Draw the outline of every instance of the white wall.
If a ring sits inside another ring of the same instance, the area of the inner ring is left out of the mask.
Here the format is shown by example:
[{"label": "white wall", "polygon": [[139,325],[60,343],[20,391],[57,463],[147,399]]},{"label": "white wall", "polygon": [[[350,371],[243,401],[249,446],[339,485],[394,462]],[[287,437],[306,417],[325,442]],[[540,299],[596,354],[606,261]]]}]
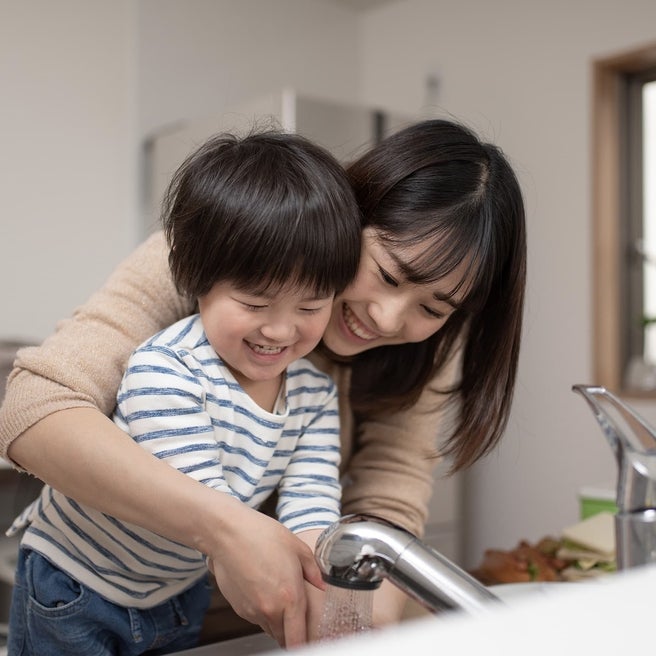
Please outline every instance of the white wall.
[{"label": "white wall", "polygon": [[291,87],[307,94],[337,100],[353,100],[361,89],[357,27],[353,12],[341,6],[317,0],[138,0],[139,24],[139,122],[141,134],[145,136],[181,119],[203,118],[264,94]]},{"label": "white wall", "polygon": [[143,139],[156,130],[184,119],[204,116],[284,86],[292,86],[318,96],[344,100],[356,95],[360,86],[356,29],[352,10],[317,0],[188,0],[26,0],[19,2],[1,0],[0,77],[1,87],[0,232],[0,339],[41,340],[49,334],[60,317],[66,316],[99,285],[142,236],[140,189]]},{"label": "white wall", "polygon": [[41,339],[52,331],[57,320],[69,313],[99,285],[121,257],[129,252],[135,242],[136,224],[134,38],[136,28],[131,0],[119,0],[109,3],[99,0],[29,0],[3,3],[0,45],[0,144],[0,303],[0,339]]},{"label": "white wall", "polygon": [[[190,121],[206,125],[238,108],[286,88],[315,97],[347,102],[356,98],[362,86],[359,76],[359,43],[353,10],[322,0],[137,0],[139,44],[137,63],[139,80],[137,101],[139,132],[142,143]],[[159,222],[158,204],[144,197],[142,233],[147,233]],[[144,150],[140,164],[148,185],[147,158]],[[227,118],[221,129],[232,129]]]},{"label": "white wall", "polygon": [[[570,391],[572,383],[593,382],[591,353],[592,241],[590,190],[591,61],[656,39],[656,4],[651,0],[558,0],[547,2],[532,0],[400,0],[367,15],[362,27],[364,99],[405,112],[421,107],[425,115],[453,114],[503,148],[515,166],[524,189],[528,213],[529,267],[524,339],[516,398],[509,428],[500,448],[466,475],[466,565],[476,565],[485,548],[511,548],[522,538],[533,540],[558,531],[578,519],[577,492],[581,485],[614,484],[616,469],[613,456],[584,401]],[[440,79],[436,96],[427,93],[425,82],[430,74]]]}]

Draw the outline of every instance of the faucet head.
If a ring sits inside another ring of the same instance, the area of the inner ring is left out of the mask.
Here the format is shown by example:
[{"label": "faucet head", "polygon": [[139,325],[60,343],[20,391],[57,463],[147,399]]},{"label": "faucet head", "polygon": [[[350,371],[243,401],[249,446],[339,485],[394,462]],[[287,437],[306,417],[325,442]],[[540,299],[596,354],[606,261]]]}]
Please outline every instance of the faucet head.
[{"label": "faucet head", "polygon": [[380,518],[360,515],[351,515],[342,518],[323,532],[316,543],[315,556],[325,581],[329,584],[353,590],[376,589],[385,578],[430,610],[461,609],[471,612],[481,612],[490,601],[499,599],[465,571],[407,531]]},{"label": "faucet head", "polygon": [[320,536],[315,547],[315,556],[324,580],[331,585],[352,589],[369,590],[378,588],[406,546],[416,539],[411,534],[377,517],[362,515],[347,515],[329,527]]}]

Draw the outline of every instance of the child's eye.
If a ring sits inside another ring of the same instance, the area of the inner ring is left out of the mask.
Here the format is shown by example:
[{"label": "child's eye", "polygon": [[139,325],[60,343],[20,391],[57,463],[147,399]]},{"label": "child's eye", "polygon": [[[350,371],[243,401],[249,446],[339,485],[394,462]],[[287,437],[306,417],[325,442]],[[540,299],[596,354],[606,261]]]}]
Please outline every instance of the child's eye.
[{"label": "child's eye", "polygon": [[314,314],[320,311],[322,309],[320,308],[300,308],[300,311],[307,314]]},{"label": "child's eye", "polygon": [[381,267],[379,267],[379,271],[382,278],[385,283],[392,286],[397,287],[398,287],[398,282],[386,271]]},{"label": "child's eye", "polygon": [[256,305],[247,303],[243,302],[245,303],[242,303],[245,308],[251,311],[255,311],[263,309],[267,307],[266,305]]}]

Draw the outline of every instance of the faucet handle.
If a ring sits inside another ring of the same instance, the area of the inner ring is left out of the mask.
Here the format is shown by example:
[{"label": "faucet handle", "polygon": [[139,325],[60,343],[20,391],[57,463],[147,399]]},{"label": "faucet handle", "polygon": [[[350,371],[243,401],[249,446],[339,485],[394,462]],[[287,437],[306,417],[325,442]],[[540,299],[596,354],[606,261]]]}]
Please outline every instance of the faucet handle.
[{"label": "faucet handle", "polygon": [[656,452],[656,432],[638,413],[616,396],[602,386],[584,385],[573,385],[572,390],[582,395],[591,407],[595,416],[611,446],[615,451],[629,448],[639,453]]},{"label": "faucet handle", "polygon": [[574,385],[572,389],[583,396],[590,406],[607,440],[615,454],[619,469],[617,492],[617,504],[620,511],[631,512],[656,507],[656,432],[638,413],[620,399],[603,387],[599,386]]}]

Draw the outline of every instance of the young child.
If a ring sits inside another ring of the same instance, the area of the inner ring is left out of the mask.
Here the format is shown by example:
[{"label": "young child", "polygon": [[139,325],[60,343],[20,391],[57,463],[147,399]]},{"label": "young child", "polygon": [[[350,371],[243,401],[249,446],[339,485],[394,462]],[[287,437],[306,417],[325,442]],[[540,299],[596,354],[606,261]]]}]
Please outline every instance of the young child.
[{"label": "young child", "polygon": [[[170,248],[169,265],[178,289],[198,301],[198,313],[178,322],[146,341],[131,356],[117,399],[114,421],[146,449],[180,471],[256,509],[276,489],[278,520],[295,534],[322,529],[338,519],[340,510],[338,405],[334,383],[304,358],[319,342],[330,317],[334,294],[341,292],[356,274],[360,256],[360,216],[348,181],[339,164],[326,151],[298,136],[267,131],[240,139],[229,135],[214,137],[188,158],[173,177],[164,205],[163,221]],[[40,498],[15,521],[11,532],[27,527],[21,542],[19,567],[26,567],[30,590],[19,587],[14,592],[10,624],[11,646],[27,654],[115,654],[168,653],[195,646],[209,598],[206,563],[201,553],[166,538],[91,509],[45,485]]]}]

